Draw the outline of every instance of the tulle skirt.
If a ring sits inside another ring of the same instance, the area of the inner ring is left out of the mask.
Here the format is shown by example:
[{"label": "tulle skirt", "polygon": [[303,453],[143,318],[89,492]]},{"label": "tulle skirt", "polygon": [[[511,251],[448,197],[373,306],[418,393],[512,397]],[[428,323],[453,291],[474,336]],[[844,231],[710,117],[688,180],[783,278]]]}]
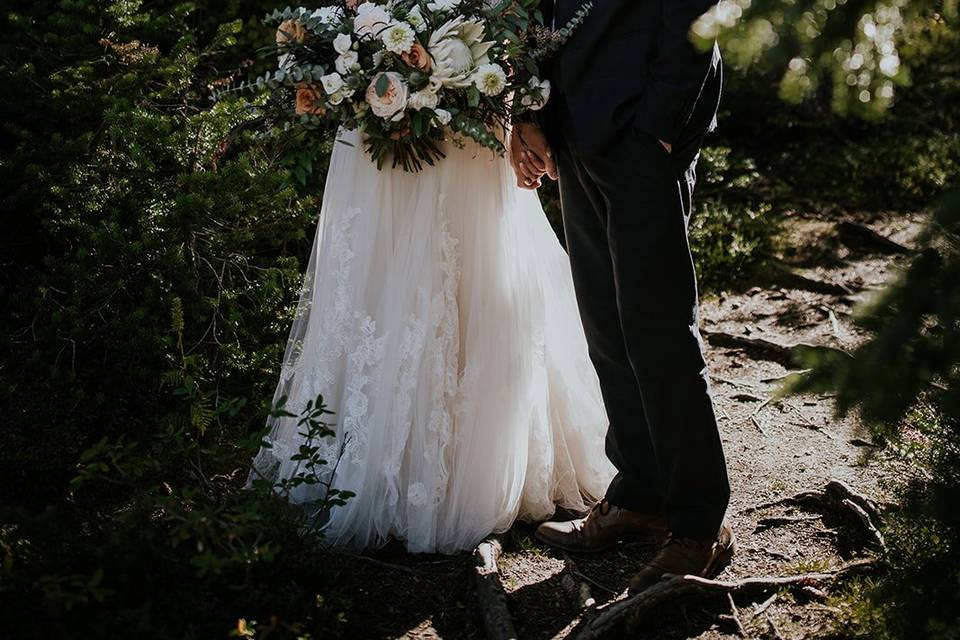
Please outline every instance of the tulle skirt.
[{"label": "tulle skirt", "polygon": [[[416,174],[376,168],[365,153],[358,133],[342,132],[331,159],[319,225],[274,400],[287,396],[286,410],[297,414],[320,393],[333,411],[334,435],[317,442],[328,465],[319,468],[320,484],[301,484],[286,494],[295,503],[312,504],[323,498],[326,483],[356,495],[324,514],[323,535],[333,545],[360,548],[382,545],[391,538],[403,540],[410,551],[451,553],[471,548],[492,532],[506,531],[518,517],[536,521],[550,516],[557,505],[581,511],[604,492],[615,470],[603,454],[607,419],[579,317],[568,259],[547,221],[535,193],[518,189],[509,163],[473,143],[445,144],[446,159]],[[255,474],[277,481],[303,472],[305,462],[293,459],[304,442],[304,428],[288,417],[273,420],[270,435],[254,462]]]}]

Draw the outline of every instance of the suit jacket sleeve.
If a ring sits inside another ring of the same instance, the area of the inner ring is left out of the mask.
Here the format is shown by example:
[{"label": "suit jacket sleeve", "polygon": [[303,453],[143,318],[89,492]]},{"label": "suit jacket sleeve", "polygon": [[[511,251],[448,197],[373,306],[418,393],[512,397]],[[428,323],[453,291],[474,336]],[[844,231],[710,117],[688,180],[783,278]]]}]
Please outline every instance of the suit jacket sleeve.
[{"label": "suit jacket sleeve", "polygon": [[712,65],[714,51],[701,52],[690,42],[689,33],[692,23],[715,4],[717,0],[662,0],[660,23],[658,29],[656,55],[650,63],[647,82],[639,103],[637,117],[637,127],[661,140],[673,144],[689,119]]}]

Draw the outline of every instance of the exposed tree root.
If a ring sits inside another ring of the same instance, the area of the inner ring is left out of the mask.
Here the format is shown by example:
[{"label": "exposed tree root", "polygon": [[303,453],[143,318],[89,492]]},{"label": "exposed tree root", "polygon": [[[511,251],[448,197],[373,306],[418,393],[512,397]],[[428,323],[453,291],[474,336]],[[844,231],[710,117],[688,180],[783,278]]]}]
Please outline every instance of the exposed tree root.
[{"label": "exposed tree root", "polygon": [[784,589],[801,592],[804,587],[812,586],[818,587],[867,570],[875,563],[871,558],[852,562],[834,572],[812,573],[792,576],[758,577],[735,581],[715,581],[688,575],[668,578],[638,594],[626,597],[598,608],[596,617],[584,621],[575,636],[579,640],[584,640],[608,637],[620,637],[621,624],[639,622],[645,615],[657,610],[660,606],[686,599],[721,596],[755,597],[769,592]]},{"label": "exposed tree root", "polygon": [[769,277],[770,282],[784,288],[801,290],[842,297],[855,293],[857,289],[841,284],[812,279],[797,272],[792,268],[778,259],[771,258],[764,263],[770,268]]},{"label": "exposed tree root", "polygon": [[517,640],[517,634],[507,604],[506,595],[501,581],[497,563],[502,552],[502,542],[498,536],[492,536],[483,541],[473,552],[474,564],[474,580],[477,599],[481,607],[486,638],[490,640]]},{"label": "exposed tree root", "polygon": [[840,480],[830,479],[822,490],[809,490],[744,509],[741,513],[750,513],[775,506],[794,505],[814,505],[824,508],[845,512],[854,516],[859,520],[867,533],[880,549],[886,550],[885,542],[877,524],[881,517],[881,510],[877,503]]},{"label": "exposed tree root", "polygon": [[561,581],[561,585],[571,601],[575,602],[580,610],[589,610],[596,606],[596,600],[593,596],[591,591],[590,584],[578,570],[575,563],[568,554],[564,554],[565,560],[565,569]]},{"label": "exposed tree root", "polygon": [[782,525],[819,520],[821,516],[817,515],[801,515],[797,516],[775,516],[760,519],[757,523],[756,530],[760,530]]},{"label": "exposed tree root", "polygon": [[847,221],[843,221],[837,224],[836,228],[841,242],[850,249],[876,252],[888,255],[907,255],[913,252],[910,249],[878,233],[864,225]]},{"label": "exposed tree root", "polygon": [[744,336],[738,336],[722,332],[714,332],[702,331],[703,336],[714,346],[739,349],[754,359],[771,361],[782,365],[787,368],[795,368],[797,363],[796,359],[801,351],[819,351],[837,353],[849,357],[848,353],[842,350],[830,347],[805,344],[784,345],[761,338],[752,338]]}]

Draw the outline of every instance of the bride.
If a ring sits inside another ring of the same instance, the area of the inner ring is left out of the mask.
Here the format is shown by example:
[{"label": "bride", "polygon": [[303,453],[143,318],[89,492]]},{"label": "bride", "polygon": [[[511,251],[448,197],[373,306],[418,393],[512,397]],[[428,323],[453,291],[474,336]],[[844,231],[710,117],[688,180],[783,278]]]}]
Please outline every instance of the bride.
[{"label": "bride", "polygon": [[[615,471],[603,452],[607,419],[578,314],[568,259],[547,221],[535,192],[517,188],[510,163],[470,141],[446,142],[446,158],[418,173],[378,169],[365,153],[358,132],[341,132],[330,162],[320,219],[274,401],[287,396],[286,410],[296,414],[320,394],[336,414],[335,435],[321,443],[322,457],[330,462],[322,484],[300,484],[288,494],[293,503],[309,503],[323,498],[325,483],[356,495],[324,515],[323,534],[332,545],[360,548],[381,546],[391,539],[402,540],[409,551],[452,553],[473,547],[490,533],[506,531],[517,518],[535,521],[551,517],[557,505],[580,512],[601,497]],[[295,416],[271,419],[271,431],[254,462],[254,474],[276,481],[296,475],[300,462],[291,459],[305,440]]]}]

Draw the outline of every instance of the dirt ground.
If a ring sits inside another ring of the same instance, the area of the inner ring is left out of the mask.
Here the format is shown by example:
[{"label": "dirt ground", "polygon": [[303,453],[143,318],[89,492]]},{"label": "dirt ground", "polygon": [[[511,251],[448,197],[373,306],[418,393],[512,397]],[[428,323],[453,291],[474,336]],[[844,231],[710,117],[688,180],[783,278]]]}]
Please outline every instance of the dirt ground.
[{"label": "dirt ground", "polygon": [[[893,274],[903,257],[886,255],[869,246],[842,242],[833,218],[794,214],[785,219],[776,258],[812,281],[834,285],[830,294],[811,290],[826,288],[783,279],[779,271],[757,274],[762,286],[706,297],[701,311],[712,381],[732,485],[732,499],[728,514],[739,542],[738,556],[719,579],[782,575],[828,570],[869,553],[870,542],[862,530],[841,515],[782,507],[753,510],[756,505],[808,489],[819,489],[834,477],[875,499],[888,500],[899,475],[855,418],[836,419],[830,397],[803,396],[775,399],[775,390],[789,371],[782,365],[743,349],[711,345],[711,333],[764,339],[784,345],[803,343],[849,349],[865,337],[851,324],[851,312]],[[346,559],[344,568],[367,590],[353,595],[352,638],[484,638],[481,615],[474,597],[470,557],[412,556],[393,546],[359,559]],[[600,605],[623,592],[631,576],[655,550],[647,546],[626,544],[604,554],[567,556],[534,541],[531,525],[517,524],[506,537],[506,551],[499,564],[510,611],[520,639],[565,638],[580,617],[580,605],[563,583],[571,562]],[[818,638],[835,631],[836,610],[819,601],[802,602],[781,594],[761,613],[753,614],[758,602],[737,601],[744,634],[733,621],[729,602],[720,598],[666,607],[642,626],[643,637],[660,639],[741,637]],[[909,247],[920,227],[921,215],[865,214],[846,218]],[[777,515],[798,516],[798,520],[772,526],[760,525],[760,519]]]}]

